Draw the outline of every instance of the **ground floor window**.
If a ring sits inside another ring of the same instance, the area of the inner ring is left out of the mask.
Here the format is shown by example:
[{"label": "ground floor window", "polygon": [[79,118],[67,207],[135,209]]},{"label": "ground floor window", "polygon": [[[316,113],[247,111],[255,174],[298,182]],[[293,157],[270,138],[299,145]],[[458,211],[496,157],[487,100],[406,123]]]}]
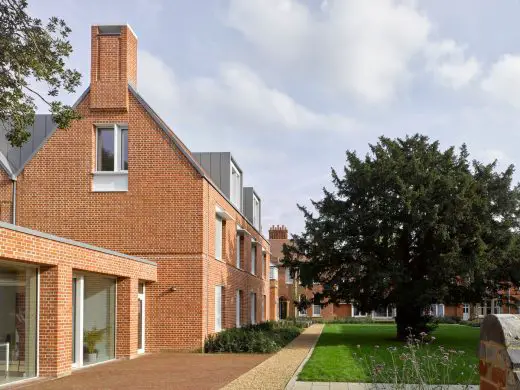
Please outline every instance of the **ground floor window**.
[{"label": "ground floor window", "polygon": [[426,314],[435,317],[444,317],[445,313],[444,306],[444,304],[433,304],[427,309]]},{"label": "ground floor window", "polygon": [[279,312],[278,318],[281,319],[285,319],[287,318],[288,308],[288,302],[286,298],[282,296],[280,297],[279,298],[279,302],[278,306]]},{"label": "ground floor window", "polygon": [[251,324],[256,324],[256,293],[251,292],[250,295],[250,311],[251,309],[250,318]]},{"label": "ground floor window", "polygon": [[470,316],[470,305],[466,303],[464,304],[463,305],[463,320],[468,320]]},{"label": "ground floor window", "polygon": [[0,262],[0,385],[27,378],[35,377],[37,372],[37,356],[36,352],[37,340],[38,269],[11,263]]},{"label": "ground floor window", "polygon": [[313,304],[312,307],[312,316],[315,317],[320,317],[321,315],[321,305],[317,305]]},{"label": "ground floor window", "polygon": [[238,329],[241,325],[241,313],[242,295],[242,291],[240,290],[236,290],[236,314],[235,312],[236,318],[236,326]]},{"label": "ground floor window", "polygon": [[221,286],[215,286],[215,332],[220,332],[222,329],[222,295],[223,287]]},{"label": "ground floor window", "polygon": [[72,285],[73,296],[72,305],[73,326],[72,333],[73,340],[72,363],[74,367],[78,367],[110,360],[115,358],[115,328],[116,306],[116,279],[94,274],[82,274],[73,276]]},{"label": "ground floor window", "polygon": [[138,288],[138,336],[138,353],[144,353],[145,349],[145,284],[140,282]]},{"label": "ground floor window", "polygon": [[502,301],[499,299],[492,299],[490,300],[486,300],[480,304],[476,305],[476,310],[477,316],[482,317],[484,317],[489,314],[501,314],[502,312]]},{"label": "ground floor window", "polygon": [[367,316],[367,313],[362,311],[357,307],[356,306],[352,306],[352,313],[353,317],[363,317]]}]

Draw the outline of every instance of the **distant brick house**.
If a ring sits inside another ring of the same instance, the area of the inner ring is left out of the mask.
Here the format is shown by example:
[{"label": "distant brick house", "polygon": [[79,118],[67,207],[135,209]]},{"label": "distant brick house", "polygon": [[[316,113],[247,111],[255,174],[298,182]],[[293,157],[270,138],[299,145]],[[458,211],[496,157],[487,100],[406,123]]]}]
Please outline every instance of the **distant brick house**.
[{"label": "distant brick house", "polygon": [[[21,149],[8,146],[3,133],[7,130],[0,125],[0,220],[12,224],[116,251],[124,256],[142,259],[156,267],[156,276],[138,276],[128,279],[123,291],[119,286],[117,270],[93,269],[94,276],[86,269],[74,266],[58,276],[65,289],[62,311],[67,320],[57,332],[63,355],[52,371],[39,370],[42,375],[61,375],[87,363],[88,355],[83,340],[86,333],[100,327],[121,331],[126,325],[131,342],[124,355],[130,357],[138,353],[166,350],[200,350],[207,335],[222,329],[265,320],[271,315],[269,271],[270,243],[261,233],[261,198],[252,187],[243,187],[244,174],[231,153],[192,153],[137,92],[137,39],[130,26],[92,26],[91,33],[91,84],[75,104],[82,117],[66,130],[56,128],[49,116],[38,116],[30,130],[32,137]],[[86,296],[97,289],[102,292],[99,303],[107,318],[115,318],[117,326],[73,316],[75,312],[83,313]],[[111,294],[117,285],[117,292],[126,291],[133,297],[128,314],[133,320],[126,324]],[[8,323],[3,328],[2,305],[0,301],[0,373],[2,369],[2,342],[26,337]],[[0,241],[0,289],[8,261],[22,271],[24,266],[8,247],[2,256],[3,245]],[[106,360],[117,356],[115,343],[105,337]],[[104,273],[115,277],[114,283],[93,277]],[[21,310],[14,297],[10,307],[15,316]],[[39,285],[40,306],[46,284]],[[43,354],[47,351],[40,349],[39,366],[43,368]],[[46,320],[42,311],[39,318],[40,324]],[[42,267],[37,273],[44,280]],[[138,314],[143,322],[138,329]],[[99,357],[101,353],[94,342]]]},{"label": "distant brick house", "polygon": [[[309,298],[313,297],[313,292],[323,288],[319,285],[315,285],[312,290],[305,288],[292,278],[288,268],[283,266],[280,260],[284,257],[282,251],[283,245],[289,243],[288,230],[285,225],[270,226],[269,233],[269,239],[271,246],[271,278],[276,279],[277,291],[277,299],[272,295],[271,300],[271,306],[276,305],[276,314],[277,318],[303,317],[329,319],[337,319],[349,317],[355,317],[364,318],[369,317],[375,320],[390,320],[394,318],[396,313],[391,307],[375,310],[370,313],[363,313],[352,304],[347,302],[336,305],[331,304],[323,306],[313,305],[306,310],[299,312],[294,302],[299,300],[300,295]],[[516,303],[515,298],[520,300],[520,291],[514,287],[501,294],[500,298],[492,299],[477,305],[464,304],[458,305],[446,305],[441,303],[432,305],[426,312],[435,317],[455,317],[466,320],[473,318],[482,318],[488,314],[515,313],[520,313],[520,302]],[[274,279],[270,282],[274,285]]]}]

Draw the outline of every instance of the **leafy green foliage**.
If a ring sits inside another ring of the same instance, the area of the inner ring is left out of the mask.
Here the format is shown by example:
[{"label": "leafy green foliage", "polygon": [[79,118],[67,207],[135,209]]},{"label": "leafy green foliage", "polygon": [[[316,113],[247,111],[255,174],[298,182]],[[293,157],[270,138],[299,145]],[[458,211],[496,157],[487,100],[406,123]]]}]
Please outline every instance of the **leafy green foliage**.
[{"label": "leafy green foliage", "polygon": [[512,187],[513,165],[502,172],[496,172],[496,163],[486,164],[469,160],[469,154],[464,144],[457,153],[453,147],[441,151],[438,142],[431,142],[426,136],[415,135],[404,139],[380,138],[376,145],[370,145],[370,152],[363,160],[353,152],[347,152],[347,163],[342,177],[332,170],[334,191],[325,190],[323,199],[313,202],[316,214],[303,207],[305,230],[301,235],[294,235],[291,245],[284,247],[284,261],[299,277],[302,284],[310,288],[315,281],[325,286],[323,292],[315,294],[314,300],[333,303],[352,302],[362,311],[366,312],[390,305],[397,308],[398,337],[405,339],[411,326],[415,334],[428,330],[428,317],[423,313],[430,304],[441,302],[451,304],[480,302],[483,298],[494,297],[509,283],[518,284],[520,249],[518,232],[520,193],[518,186]]},{"label": "leafy green foliage", "polygon": [[285,322],[280,323],[272,322],[265,322],[257,325],[250,325],[240,328],[227,329],[219,333],[209,336],[205,342],[205,352],[214,353],[220,352],[237,353],[272,353],[278,351],[300,334],[301,328],[293,324]]},{"label": "leafy green foliage", "polygon": [[[78,71],[69,69],[65,66],[65,60],[73,51],[68,39],[71,30],[62,19],[51,17],[45,26],[40,19],[30,17],[26,12],[27,0],[0,0],[0,121],[11,124],[6,137],[13,146],[20,146],[28,140],[30,135],[26,128],[34,123],[36,106],[35,97],[39,99],[49,106],[50,111],[58,127],[67,128],[73,120],[79,118],[78,114],[71,106],[65,105],[55,99],[62,89],[72,94],[80,84],[81,75]],[[47,96],[43,96],[31,86],[31,81],[44,84],[48,87]]]}]

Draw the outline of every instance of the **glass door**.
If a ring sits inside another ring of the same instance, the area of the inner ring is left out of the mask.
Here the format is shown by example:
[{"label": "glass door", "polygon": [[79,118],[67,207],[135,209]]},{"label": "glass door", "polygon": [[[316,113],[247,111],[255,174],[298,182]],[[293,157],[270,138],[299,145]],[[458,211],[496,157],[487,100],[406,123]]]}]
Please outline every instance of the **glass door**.
[{"label": "glass door", "polygon": [[83,365],[83,312],[84,301],[83,297],[84,285],[84,280],[83,276],[76,275],[78,276],[73,276],[72,283],[72,357],[72,366],[75,368]]},{"label": "glass door", "polygon": [[138,292],[138,349],[137,353],[144,353],[145,349],[145,287],[144,283],[139,283]]}]

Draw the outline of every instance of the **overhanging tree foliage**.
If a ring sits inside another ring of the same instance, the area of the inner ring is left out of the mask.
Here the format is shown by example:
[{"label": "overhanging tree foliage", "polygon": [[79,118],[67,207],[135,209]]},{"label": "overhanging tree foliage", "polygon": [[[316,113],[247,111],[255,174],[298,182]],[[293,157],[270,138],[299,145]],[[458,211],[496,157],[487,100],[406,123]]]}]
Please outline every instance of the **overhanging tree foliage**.
[{"label": "overhanging tree foliage", "polygon": [[502,172],[497,172],[496,163],[486,164],[470,160],[464,144],[458,153],[453,147],[443,151],[437,142],[430,142],[426,136],[415,135],[404,139],[380,138],[376,145],[370,145],[370,153],[362,160],[353,152],[347,152],[347,164],[342,178],[332,171],[334,191],[325,190],[323,199],[312,202],[316,214],[299,205],[305,216],[305,231],[300,235],[294,235],[291,245],[284,247],[285,264],[298,274],[302,284],[310,288],[315,281],[325,286],[323,292],[314,295],[316,304],[323,299],[332,303],[351,302],[364,312],[391,305],[397,309],[397,336],[404,339],[409,333],[409,326],[415,334],[428,330],[425,309],[435,303],[476,303],[508,287],[508,283],[518,283],[520,259],[518,231],[520,198],[519,186],[512,187],[513,165]]},{"label": "overhanging tree foliage", "polygon": [[[9,123],[8,140],[14,146],[20,146],[27,141],[30,135],[25,129],[34,123],[35,111],[37,107],[35,100],[37,98],[48,105],[54,120],[59,128],[67,128],[72,120],[78,118],[78,114],[70,106],[66,105],[55,99],[62,89],[70,93],[75,92],[76,87],[80,85],[80,72],[66,68],[64,60],[69,57],[72,52],[72,47],[67,39],[71,30],[62,19],[54,17],[50,18],[47,24],[43,25],[40,19],[30,17],[27,13],[27,0],[0,0],[0,122]],[[46,94],[41,94],[31,85],[31,81],[45,84],[48,90]]]}]

